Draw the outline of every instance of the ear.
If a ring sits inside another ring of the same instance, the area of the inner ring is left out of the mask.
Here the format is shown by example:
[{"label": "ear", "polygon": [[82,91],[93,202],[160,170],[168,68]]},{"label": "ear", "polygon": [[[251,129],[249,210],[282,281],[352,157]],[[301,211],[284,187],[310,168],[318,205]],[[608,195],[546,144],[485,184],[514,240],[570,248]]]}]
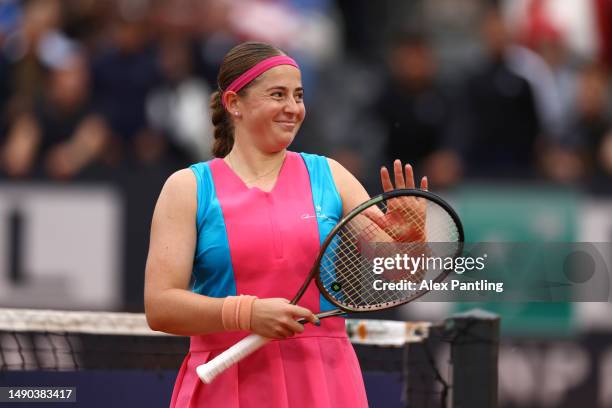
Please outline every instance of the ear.
[{"label": "ear", "polygon": [[226,110],[232,114],[234,112],[238,111],[238,95],[233,91],[229,91],[224,94],[224,102]]}]

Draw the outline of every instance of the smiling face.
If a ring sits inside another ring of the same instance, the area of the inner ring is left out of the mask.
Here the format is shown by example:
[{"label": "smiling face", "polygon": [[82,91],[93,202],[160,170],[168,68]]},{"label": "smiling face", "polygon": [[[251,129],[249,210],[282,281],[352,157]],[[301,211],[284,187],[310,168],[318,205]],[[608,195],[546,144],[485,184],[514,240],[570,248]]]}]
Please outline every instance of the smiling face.
[{"label": "smiling face", "polygon": [[261,150],[268,153],[274,153],[286,148],[291,144],[305,117],[305,109],[303,101],[303,91],[300,71],[295,67],[288,65],[280,65],[265,72],[252,83],[245,91],[244,95],[236,99],[234,103],[230,104],[228,109],[231,114],[236,111],[241,113],[239,117],[234,117],[235,133],[237,137],[246,137]]}]

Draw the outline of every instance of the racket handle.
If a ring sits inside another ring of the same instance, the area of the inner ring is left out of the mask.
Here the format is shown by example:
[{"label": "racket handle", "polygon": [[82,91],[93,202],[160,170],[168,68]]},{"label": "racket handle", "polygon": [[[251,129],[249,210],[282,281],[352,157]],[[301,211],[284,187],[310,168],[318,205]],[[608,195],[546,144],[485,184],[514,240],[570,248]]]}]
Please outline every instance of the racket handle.
[{"label": "racket handle", "polygon": [[196,370],[199,377],[204,383],[209,384],[221,373],[258,349],[270,341],[271,339],[255,334],[251,334],[225,351],[206,363],[198,366]]}]

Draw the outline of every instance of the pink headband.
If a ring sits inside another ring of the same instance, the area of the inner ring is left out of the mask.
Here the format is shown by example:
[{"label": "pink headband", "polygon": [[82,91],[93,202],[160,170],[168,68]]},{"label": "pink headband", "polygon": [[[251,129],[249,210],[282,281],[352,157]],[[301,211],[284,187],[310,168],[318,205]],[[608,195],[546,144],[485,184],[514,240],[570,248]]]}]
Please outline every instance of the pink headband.
[{"label": "pink headband", "polygon": [[272,68],[281,65],[290,65],[299,69],[299,67],[293,59],[287,56],[274,56],[261,61],[245,72],[232,82],[221,95],[221,101],[223,106],[225,107],[225,96],[228,91],[238,92],[245,86],[263,73]]}]

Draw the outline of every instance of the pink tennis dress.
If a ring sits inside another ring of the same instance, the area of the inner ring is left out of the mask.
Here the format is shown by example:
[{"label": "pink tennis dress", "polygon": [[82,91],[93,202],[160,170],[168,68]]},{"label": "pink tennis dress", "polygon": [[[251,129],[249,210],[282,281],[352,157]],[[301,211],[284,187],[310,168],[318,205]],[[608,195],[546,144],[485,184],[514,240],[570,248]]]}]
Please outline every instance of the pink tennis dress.
[{"label": "pink tennis dress", "polygon": [[[194,292],[213,297],[223,297],[240,294],[255,295],[261,298],[280,297],[291,299],[302,284],[315,260],[322,242],[341,217],[342,205],[326,159],[320,156],[288,152],[274,188],[269,192],[247,187],[223,160],[217,159],[191,166],[197,180],[198,190],[197,228],[198,236],[193,272]],[[171,401],[171,407],[221,407],[225,408],[264,407],[368,407],[361,371],[353,349],[346,335],[343,318],[328,318],[321,321],[321,326],[307,325],[303,333],[287,340],[273,341],[221,374],[208,386],[197,378],[196,367],[214,357],[250,333],[242,331],[217,333],[192,337],[190,349],[178,374]],[[332,308],[319,293],[313,281],[299,304],[315,312]]]}]

